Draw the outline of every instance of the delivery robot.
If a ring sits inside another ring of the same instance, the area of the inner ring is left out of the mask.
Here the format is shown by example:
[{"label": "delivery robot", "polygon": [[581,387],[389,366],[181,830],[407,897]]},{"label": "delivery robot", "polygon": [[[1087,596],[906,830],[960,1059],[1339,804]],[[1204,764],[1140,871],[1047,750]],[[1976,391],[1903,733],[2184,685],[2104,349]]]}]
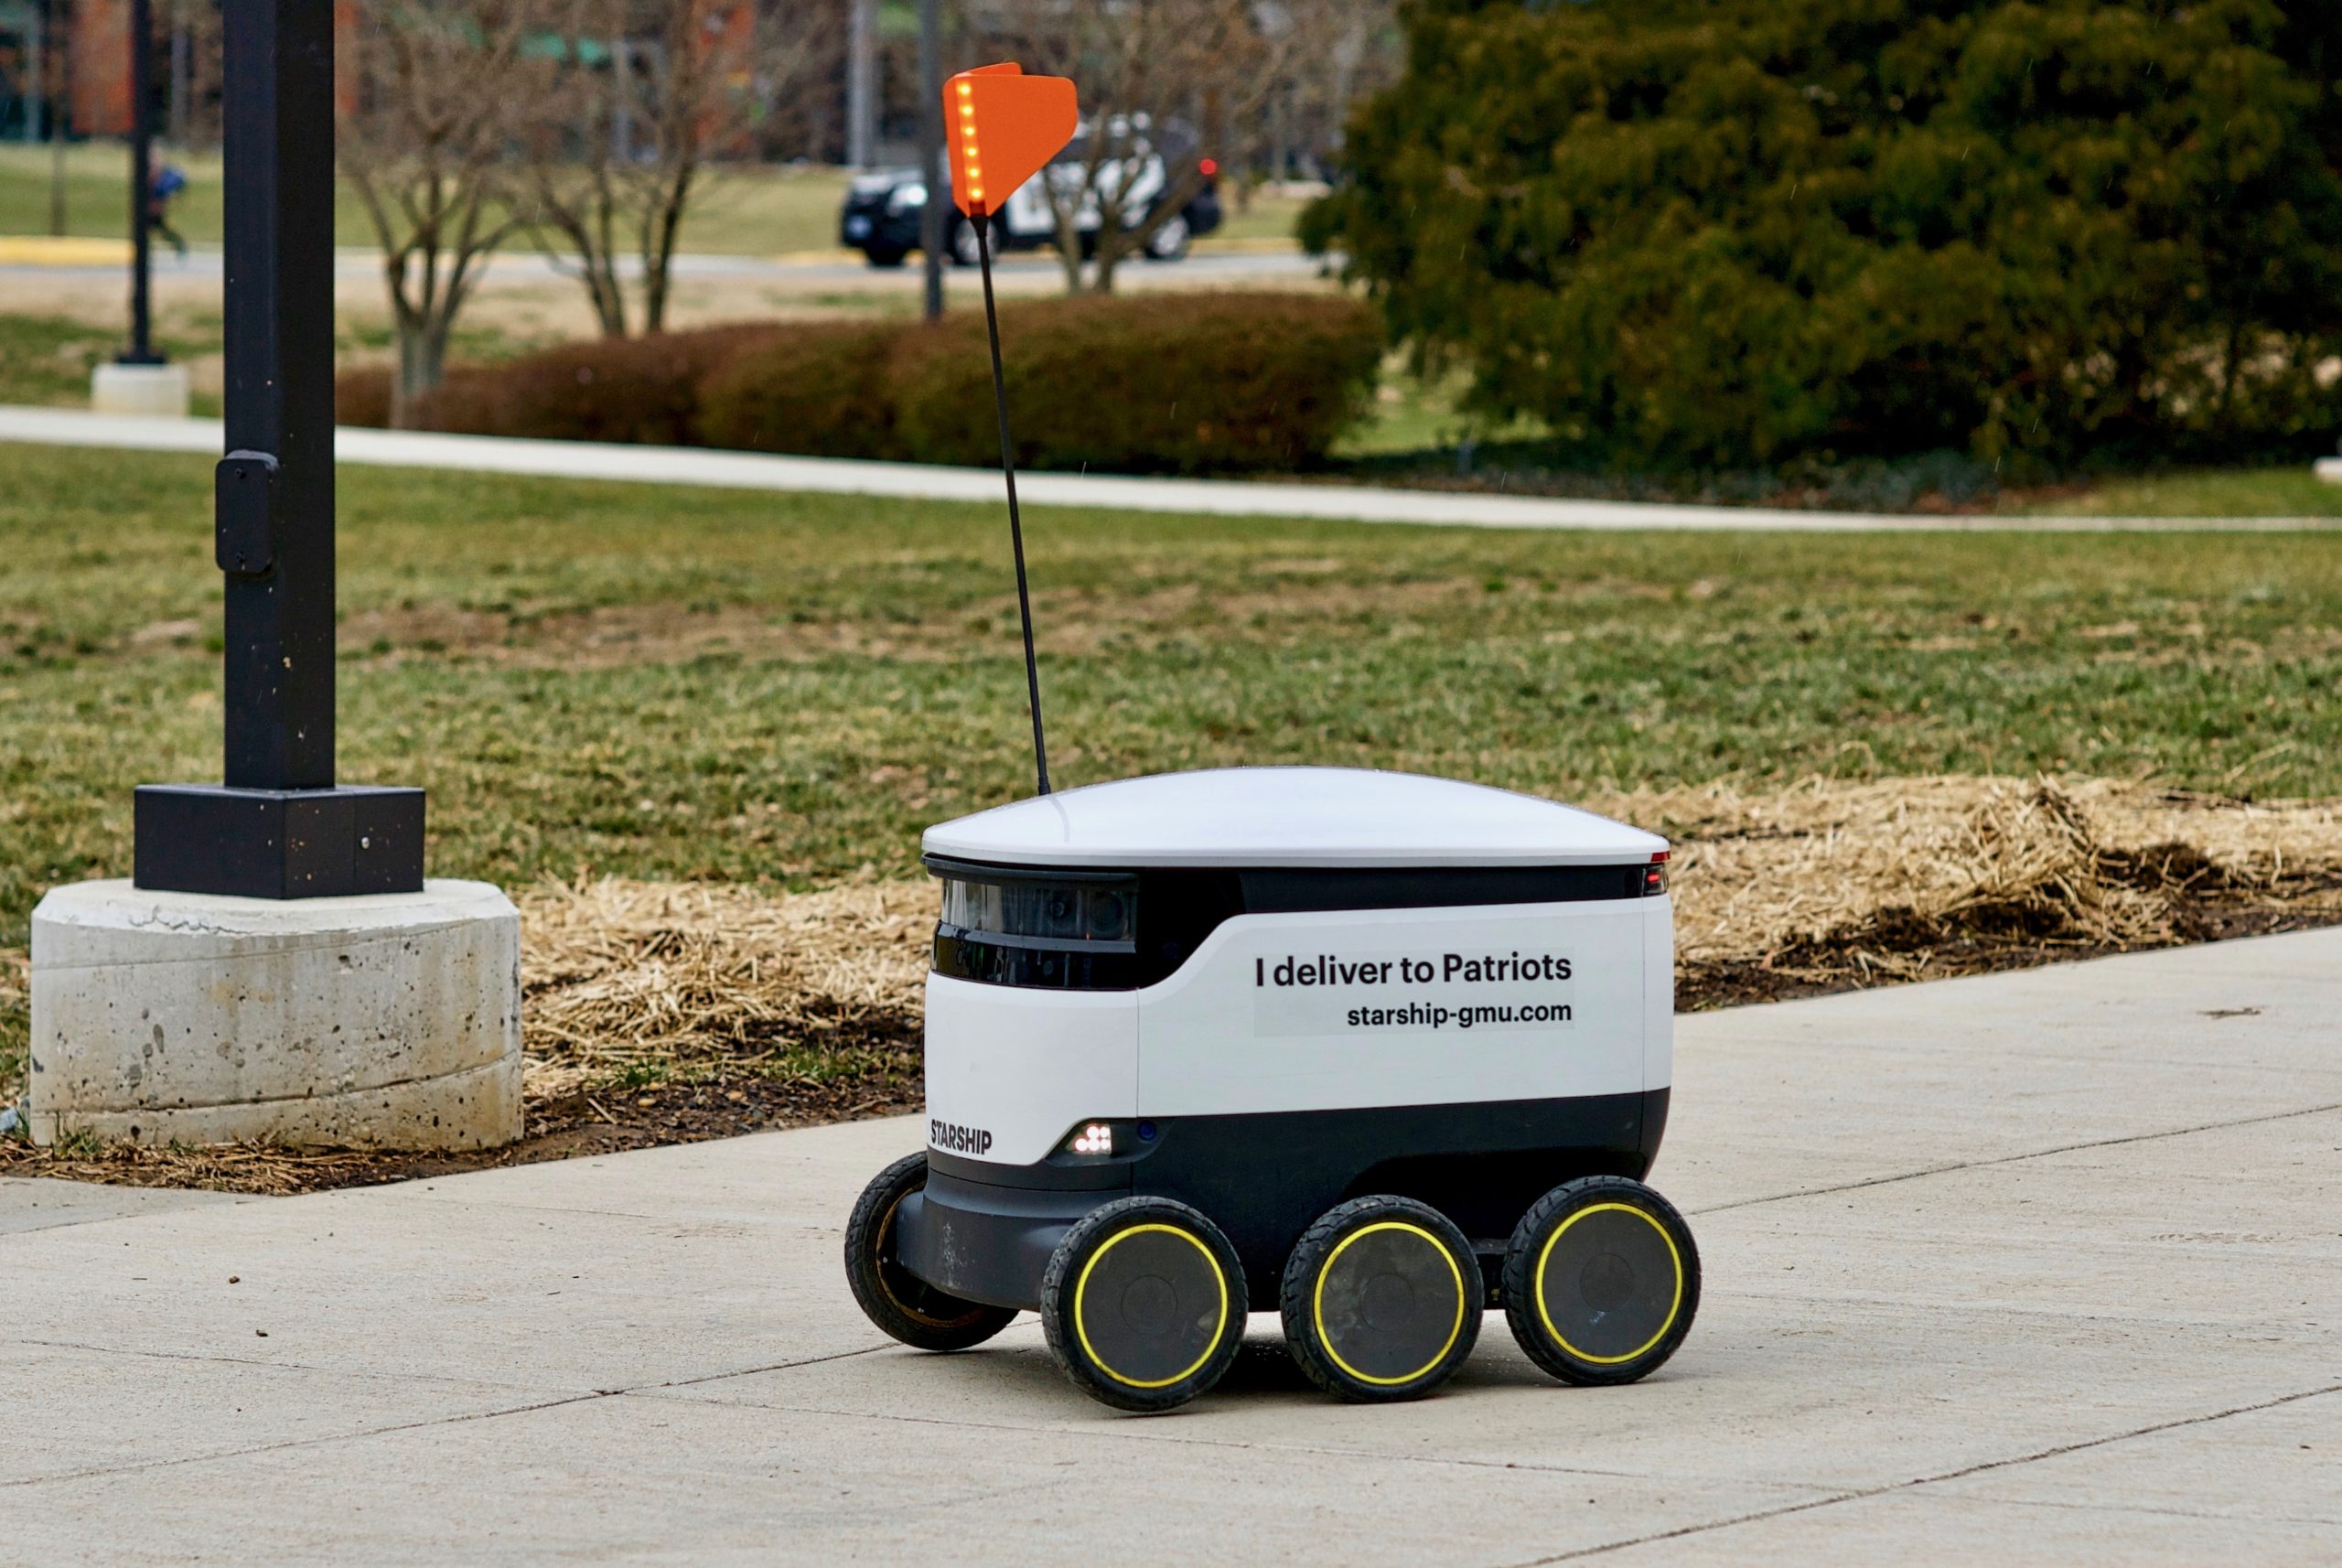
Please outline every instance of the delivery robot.
[{"label": "delivery robot", "polygon": [[881,1171],[850,1217],[844,1259],[854,1294],[875,1325],[911,1347],[952,1351],[983,1343],[1025,1310],[1039,1313],[1052,1354],[1080,1389],[1123,1410],[1165,1411],[1209,1390],[1235,1359],[1250,1311],[1280,1313],[1289,1350],[1314,1384],[1348,1401],[1410,1400],[1439,1388],[1472,1350],[1485,1311],[1500,1307],[1527,1356],[1567,1383],[1628,1383],[1662,1365],[1683,1340],[1699,1305],[1699,1254],[1679,1212],[1643,1182],[1665,1129],[1671,1067],[1672,930],[1663,839],[1582,811],[1514,792],[1418,775],[1322,768],[1259,768],[1150,776],[1046,794],[930,828],[922,847],[943,892],[925,1000],[928,1148]]}]

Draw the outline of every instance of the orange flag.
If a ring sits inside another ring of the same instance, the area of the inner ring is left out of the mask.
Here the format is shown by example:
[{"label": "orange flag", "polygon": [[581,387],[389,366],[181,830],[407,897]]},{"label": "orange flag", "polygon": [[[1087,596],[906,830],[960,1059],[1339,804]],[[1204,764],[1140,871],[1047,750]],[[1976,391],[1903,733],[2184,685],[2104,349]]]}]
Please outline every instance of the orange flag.
[{"label": "orange flag", "polygon": [[1017,188],[1047,165],[1071,140],[1079,123],[1075,84],[1069,79],[1025,75],[1015,62],[1005,62],[955,74],[944,84],[944,115],[954,203],[972,218],[998,210]]}]

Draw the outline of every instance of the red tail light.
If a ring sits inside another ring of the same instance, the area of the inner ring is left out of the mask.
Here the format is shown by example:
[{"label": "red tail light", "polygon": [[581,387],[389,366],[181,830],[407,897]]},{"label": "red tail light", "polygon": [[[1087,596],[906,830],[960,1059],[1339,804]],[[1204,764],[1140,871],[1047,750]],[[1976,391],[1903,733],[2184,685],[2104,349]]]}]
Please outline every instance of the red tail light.
[{"label": "red tail light", "polygon": [[1213,177],[1218,174],[1219,166],[1215,159],[1207,157],[1200,160],[1198,167],[1201,174],[1207,177]]}]

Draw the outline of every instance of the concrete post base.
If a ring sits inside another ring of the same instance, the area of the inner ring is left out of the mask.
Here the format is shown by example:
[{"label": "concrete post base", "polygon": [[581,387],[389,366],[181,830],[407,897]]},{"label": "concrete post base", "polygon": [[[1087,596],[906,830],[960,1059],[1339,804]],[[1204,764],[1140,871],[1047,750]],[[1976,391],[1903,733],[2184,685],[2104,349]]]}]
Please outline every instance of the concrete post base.
[{"label": "concrete post base", "polygon": [[183,364],[126,364],[108,361],[97,364],[92,372],[91,406],[94,412],[134,415],[185,417],[189,413],[189,385],[188,369]]},{"label": "concrete post base", "polygon": [[522,1133],[518,911],[498,888],[478,882],[429,881],[422,893],[278,901],[139,890],[122,879],[53,889],[32,913],[31,1133],[44,1145],[75,1131],[151,1144],[275,1138],[294,1144],[471,1150],[510,1143]]}]

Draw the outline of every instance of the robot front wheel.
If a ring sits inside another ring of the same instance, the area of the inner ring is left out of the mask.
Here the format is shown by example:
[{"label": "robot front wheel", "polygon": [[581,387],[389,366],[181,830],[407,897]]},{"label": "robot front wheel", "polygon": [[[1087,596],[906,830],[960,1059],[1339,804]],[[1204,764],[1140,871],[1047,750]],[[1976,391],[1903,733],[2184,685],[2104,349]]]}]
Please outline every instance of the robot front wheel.
[{"label": "robot front wheel", "polygon": [[1225,1234],[1202,1213],[1185,1204],[1161,1197],[1135,1197],[1107,1203],[1077,1221],[1056,1248],[1042,1276],[1040,1313],[1051,1354],[1077,1387],[1101,1402],[1128,1411],[1155,1413],[1186,1403],[1217,1384],[1240,1352],[1249,1300],[1241,1262]]},{"label": "robot front wheel", "polygon": [[896,1257],[896,1217],[905,1198],[926,1187],[929,1156],[919,1152],[887,1165],[866,1187],[848,1219],[844,1241],[844,1267],[854,1297],[873,1324],[905,1344],[925,1350],[947,1351],[969,1348],[994,1337],[1017,1316],[1014,1310],[963,1300],[933,1287],[904,1269]]}]

